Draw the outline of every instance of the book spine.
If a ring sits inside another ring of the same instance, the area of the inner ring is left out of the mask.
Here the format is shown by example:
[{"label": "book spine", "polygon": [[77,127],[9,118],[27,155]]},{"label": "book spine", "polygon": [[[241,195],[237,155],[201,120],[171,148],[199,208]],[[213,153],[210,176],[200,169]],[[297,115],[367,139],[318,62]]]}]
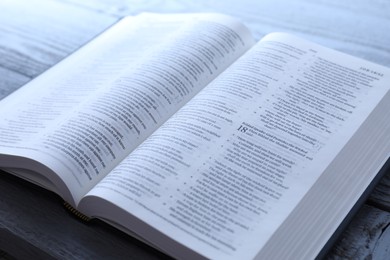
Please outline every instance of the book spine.
[{"label": "book spine", "polygon": [[63,204],[65,208],[75,216],[83,221],[87,222],[91,220],[91,218],[85,215],[76,209],[71,205],[67,202],[65,200]]}]

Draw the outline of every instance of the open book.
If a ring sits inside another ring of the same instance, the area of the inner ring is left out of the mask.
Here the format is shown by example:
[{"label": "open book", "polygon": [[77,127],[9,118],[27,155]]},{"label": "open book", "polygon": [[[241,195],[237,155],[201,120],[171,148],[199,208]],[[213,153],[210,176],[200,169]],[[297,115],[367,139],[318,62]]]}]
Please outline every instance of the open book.
[{"label": "open book", "polygon": [[75,208],[87,216],[99,218],[131,234],[135,234],[170,255],[178,258],[201,257],[218,259],[287,258],[299,259],[316,257],[387,161],[390,151],[390,69],[331,50],[284,33],[269,34],[255,44],[248,30],[235,19],[220,14],[185,14],[170,15],[142,14],[123,19],[73,54],[0,102],[0,168],[55,192]]}]

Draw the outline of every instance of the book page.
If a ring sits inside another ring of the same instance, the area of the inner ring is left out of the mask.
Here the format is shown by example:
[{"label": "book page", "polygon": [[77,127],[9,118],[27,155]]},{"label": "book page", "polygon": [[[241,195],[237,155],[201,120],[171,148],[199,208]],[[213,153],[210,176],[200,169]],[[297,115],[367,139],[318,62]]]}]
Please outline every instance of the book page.
[{"label": "book page", "polygon": [[[30,158],[49,168],[57,174],[70,190],[74,199],[69,202],[73,204],[140,143],[179,108],[249,48],[254,43],[247,29],[235,20],[226,16],[209,14],[167,15],[142,14],[138,17],[124,19],[74,55],[67,59],[8,98],[1,102],[0,109],[5,116],[0,120],[0,153]],[[0,161],[0,166],[9,168],[28,167],[26,164],[16,165],[8,157]]]},{"label": "book page", "polygon": [[[164,249],[173,247],[174,243],[165,237],[169,237],[207,258],[240,259],[250,259],[254,257],[352,136],[390,88],[385,83],[389,81],[388,69],[309,43],[285,34],[272,34],[267,36],[185,106],[139,147],[93,189],[81,204],[81,209],[88,214],[102,217],[118,223]],[[184,257],[188,252],[175,249],[167,252],[176,257]],[[160,237],[148,230],[147,224],[163,233]],[[133,218],[130,214],[147,225],[132,226]],[[100,203],[99,196],[105,201],[100,209]],[[105,204],[114,203],[117,208]],[[89,201],[94,207],[88,207]]]}]

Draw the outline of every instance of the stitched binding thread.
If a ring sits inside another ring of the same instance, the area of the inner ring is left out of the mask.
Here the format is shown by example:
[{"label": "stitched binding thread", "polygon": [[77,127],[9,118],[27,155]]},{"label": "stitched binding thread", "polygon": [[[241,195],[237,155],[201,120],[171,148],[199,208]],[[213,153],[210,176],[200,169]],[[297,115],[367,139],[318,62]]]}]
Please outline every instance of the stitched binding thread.
[{"label": "stitched binding thread", "polygon": [[74,215],[80,219],[87,222],[91,220],[91,218],[90,218],[74,208],[73,206],[68,203],[69,202],[64,201],[64,207]]}]

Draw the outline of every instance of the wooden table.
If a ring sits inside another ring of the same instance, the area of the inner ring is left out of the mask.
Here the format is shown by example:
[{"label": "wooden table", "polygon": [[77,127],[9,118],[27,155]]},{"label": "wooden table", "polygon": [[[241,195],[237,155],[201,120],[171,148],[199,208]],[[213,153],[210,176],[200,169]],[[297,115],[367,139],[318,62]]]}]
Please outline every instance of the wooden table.
[{"label": "wooden table", "polygon": [[[0,95],[4,97],[55,64],[109,26],[125,15],[134,15],[144,11],[159,12],[219,12],[232,15],[242,20],[252,31],[258,40],[268,32],[285,31],[319,43],[390,67],[390,2],[385,0],[308,1],[300,0],[229,1],[225,0],[215,1],[199,0],[195,1],[175,0],[142,1],[98,0],[81,1],[71,0],[37,0],[33,1],[11,0],[1,0],[0,5]],[[35,259],[57,258],[64,259],[81,259],[140,258],[144,259],[167,258],[165,255],[99,221],[94,221],[88,224],[82,223],[69,214],[62,206],[60,198],[49,192],[11,176],[0,174],[0,249],[8,253],[2,258]],[[362,258],[385,259],[390,249],[390,174],[389,172],[374,191],[328,255],[328,259],[349,258]]]}]

